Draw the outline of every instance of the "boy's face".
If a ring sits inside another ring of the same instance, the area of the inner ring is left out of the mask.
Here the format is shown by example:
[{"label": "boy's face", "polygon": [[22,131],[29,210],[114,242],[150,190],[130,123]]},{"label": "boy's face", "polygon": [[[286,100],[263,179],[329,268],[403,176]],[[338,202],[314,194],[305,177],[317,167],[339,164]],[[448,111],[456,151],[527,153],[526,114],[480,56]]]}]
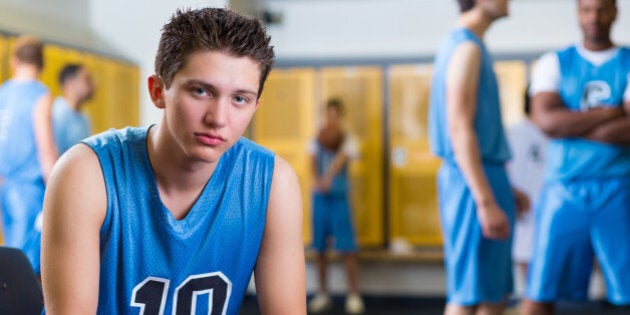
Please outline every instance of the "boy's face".
[{"label": "boy's face", "polygon": [[509,12],[509,7],[508,0],[484,0],[477,3],[477,5],[481,5],[483,10],[494,20],[508,16]]},{"label": "boy's face", "polygon": [[91,76],[86,68],[81,68],[77,74],[75,78],[72,79],[72,82],[81,102],[87,101],[93,96],[94,90],[94,85]]},{"label": "boy's face", "polygon": [[617,12],[616,6],[614,4],[612,0],[580,0],[578,3],[578,20],[584,36],[585,41],[593,42],[597,43],[603,40],[609,40],[612,26],[616,18]]},{"label": "boy's face", "polygon": [[191,54],[183,68],[176,73],[169,88],[163,90],[162,97],[154,98],[157,107],[164,108],[163,123],[176,144],[189,159],[214,163],[242,136],[259,104],[258,96],[260,69],[259,64],[247,57],[234,57],[225,53],[216,51],[202,51]]}]

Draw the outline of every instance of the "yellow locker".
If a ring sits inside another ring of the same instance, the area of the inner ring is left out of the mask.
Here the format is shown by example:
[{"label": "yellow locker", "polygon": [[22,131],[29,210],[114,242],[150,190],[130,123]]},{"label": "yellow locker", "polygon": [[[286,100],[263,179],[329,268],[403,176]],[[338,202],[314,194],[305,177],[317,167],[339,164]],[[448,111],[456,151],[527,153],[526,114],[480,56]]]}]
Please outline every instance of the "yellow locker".
[{"label": "yellow locker", "polygon": [[324,108],[325,100],[332,98],[340,98],[344,104],[346,110],[345,117],[349,132],[358,139],[360,151],[360,158],[350,164],[351,186],[351,200],[357,237],[360,246],[379,246],[384,243],[383,208],[384,185],[383,180],[384,167],[383,162],[383,103],[383,72],[381,67],[364,67],[330,67],[321,69],[321,100],[318,106],[320,113]]},{"label": "yellow locker", "polygon": [[134,126],[139,124],[139,89],[139,70],[134,67],[118,61],[112,61],[112,78],[113,90],[111,91],[112,102],[109,107],[110,111],[111,125],[115,128],[122,128],[128,126]]},{"label": "yellow locker", "polygon": [[13,74],[13,70],[10,65],[10,60],[13,53],[14,45],[16,38],[17,37],[10,36],[5,38],[6,42],[6,62],[5,66],[6,66],[4,74],[5,75],[4,80],[11,78]]},{"label": "yellow locker", "polygon": [[55,45],[45,44],[44,47],[44,67],[40,79],[50,90],[53,96],[57,96],[61,94],[61,88],[58,79],[60,72],[67,63],[80,63],[85,59],[84,54],[76,50]]},{"label": "yellow locker", "polygon": [[9,76],[9,59],[10,53],[8,45],[8,40],[5,36],[0,36],[0,83],[4,82]]},{"label": "yellow locker", "polygon": [[94,86],[94,93],[92,99],[84,105],[84,109],[90,117],[92,124],[93,133],[98,133],[110,128],[110,121],[108,107],[112,106],[109,97],[113,85],[106,70],[107,69],[106,60],[105,58],[94,55],[88,54],[85,59],[85,63],[91,74]]},{"label": "yellow locker", "polygon": [[389,182],[390,192],[389,207],[390,211],[389,222],[390,240],[402,239],[414,245],[421,246],[438,246],[442,244],[437,196],[436,176],[440,161],[430,153],[428,137],[428,108],[432,69],[430,65],[396,65],[389,68],[389,96],[390,110],[389,114],[390,136],[390,161],[389,165],[390,175]]},{"label": "yellow locker", "polygon": [[524,61],[500,61],[496,62],[494,67],[497,77],[500,93],[500,97],[503,123],[506,128],[508,128],[521,119],[524,115],[524,95],[527,84],[527,66]]},{"label": "yellow locker", "polygon": [[310,200],[311,182],[309,158],[307,148],[315,127],[315,71],[310,68],[298,68],[294,69],[274,69],[267,78],[261,99],[260,105],[255,115],[251,130],[253,139],[258,143],[272,150],[290,163],[296,172],[300,182],[303,200],[304,214],[303,218],[304,230],[303,236],[305,244],[310,244],[311,234]]},{"label": "yellow locker", "polygon": [[138,68],[132,65],[120,62],[104,57],[93,55],[88,55],[84,61],[90,71],[95,87],[95,92],[92,100],[86,104],[85,109],[92,121],[94,133],[98,133],[111,128],[122,128],[128,126],[134,126],[139,124],[139,72]]}]

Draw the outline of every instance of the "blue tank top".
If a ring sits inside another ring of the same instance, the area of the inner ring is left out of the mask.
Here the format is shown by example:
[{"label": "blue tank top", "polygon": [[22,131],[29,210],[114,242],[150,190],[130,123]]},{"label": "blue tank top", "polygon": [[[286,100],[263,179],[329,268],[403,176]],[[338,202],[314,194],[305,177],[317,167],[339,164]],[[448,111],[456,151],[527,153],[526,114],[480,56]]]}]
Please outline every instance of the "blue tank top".
[{"label": "blue tank top", "polygon": [[493,60],[482,41],[466,28],[460,28],[452,31],[440,48],[434,62],[434,70],[430,95],[429,120],[429,133],[430,147],[432,152],[445,160],[453,162],[454,156],[452,143],[448,128],[446,104],[446,79],[448,67],[454,50],[461,44],[465,42],[473,42],[480,48],[482,55],[477,96],[477,106],[474,125],[478,140],[482,161],[492,163],[503,163],[510,159],[511,155],[502,123],[498,85],[495,73],[493,69]]},{"label": "blue tank top", "polygon": [[274,166],[274,154],[243,137],[222,156],[210,180],[186,217],[177,221],[160,200],[157,186],[149,160],[146,145],[147,127],[107,131],[84,141],[96,152],[102,168],[107,190],[107,212],[100,234],[101,269],[98,314],[238,314],[245,293],[257,259],[264,229],[266,213]]},{"label": "blue tank top", "polygon": [[41,166],[38,157],[38,151],[35,138],[33,117],[35,108],[39,99],[49,91],[41,82],[35,80],[25,81],[10,80],[0,87],[0,176],[8,181],[25,182],[43,182]]},{"label": "blue tank top", "polygon": [[56,144],[60,154],[64,153],[66,151],[81,140],[87,138],[90,134],[91,127],[88,117],[82,113],[72,109],[64,98],[60,96],[55,99],[53,106],[52,113],[53,127]]},{"label": "blue tank top", "polygon": [[[348,193],[349,188],[348,163],[346,163],[338,173],[334,177],[332,181],[331,186],[327,194],[332,194],[337,195],[344,196]],[[316,146],[316,158],[317,172],[320,177],[323,175],[332,163],[336,155],[336,152],[331,150],[326,149],[317,143]],[[342,150],[341,148],[338,150]]]},{"label": "blue tank top", "polygon": [[[573,111],[583,111],[600,106],[622,106],[624,92],[628,84],[628,73],[630,73],[630,48],[620,48],[617,54],[610,60],[598,66],[594,65],[580,55],[576,47],[572,46],[557,53],[561,77],[558,91],[566,107]],[[551,139],[548,149],[547,179],[566,180],[600,178],[626,176],[630,176],[630,146],[611,145],[578,138]]]}]

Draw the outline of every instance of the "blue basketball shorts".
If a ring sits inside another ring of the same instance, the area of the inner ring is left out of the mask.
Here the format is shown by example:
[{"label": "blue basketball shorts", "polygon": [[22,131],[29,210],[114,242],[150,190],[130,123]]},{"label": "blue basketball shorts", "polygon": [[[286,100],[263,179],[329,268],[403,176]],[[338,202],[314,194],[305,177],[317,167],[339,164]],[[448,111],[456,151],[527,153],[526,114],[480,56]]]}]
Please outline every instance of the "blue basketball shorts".
[{"label": "blue basketball shorts", "polygon": [[[483,237],[477,214],[477,208],[470,190],[461,172],[457,166],[448,162],[444,162],[439,170],[437,180],[441,223],[444,245],[448,303],[464,306],[469,306],[484,303],[498,303],[503,302],[513,289],[512,262],[511,257],[511,237],[506,240],[491,240]],[[500,164],[492,164],[486,163],[483,168],[498,204],[505,212],[513,230],[515,217],[515,203],[513,193],[504,166]]]},{"label": "blue basketball shorts", "polygon": [[613,304],[630,304],[630,179],[620,178],[616,179],[575,181],[568,183],[553,181],[546,183],[535,212],[536,220],[536,229],[532,261],[530,265],[526,296],[533,301],[544,302],[552,302],[563,299],[576,300],[584,300],[588,298],[588,288],[594,257],[598,259],[607,287],[607,299]]},{"label": "blue basketball shorts", "polygon": [[328,247],[328,239],[333,241],[332,247],[337,250],[343,252],[353,252],[357,250],[349,203],[347,194],[333,194],[313,193],[312,221],[313,241],[312,246],[316,251],[321,252],[325,251]]},{"label": "blue basketball shorts", "polygon": [[9,181],[5,181],[0,189],[0,198],[2,213],[2,229],[4,246],[13,247],[23,250],[31,262],[35,270],[38,272],[40,264],[40,232],[35,229],[35,222],[38,214],[42,211],[45,187],[41,184],[35,183],[26,183]]}]

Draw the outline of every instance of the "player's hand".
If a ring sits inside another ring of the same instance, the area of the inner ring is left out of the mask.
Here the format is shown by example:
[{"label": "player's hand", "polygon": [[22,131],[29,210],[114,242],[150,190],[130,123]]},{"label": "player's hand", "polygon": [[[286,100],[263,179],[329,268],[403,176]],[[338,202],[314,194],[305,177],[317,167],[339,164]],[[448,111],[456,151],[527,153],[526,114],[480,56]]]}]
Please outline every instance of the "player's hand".
[{"label": "player's hand", "polygon": [[318,179],[315,184],[315,189],[320,192],[325,193],[329,191],[332,184],[332,179],[326,176],[322,176],[324,177]]},{"label": "player's hand", "polygon": [[478,205],[477,214],[481,225],[482,233],[485,238],[499,240],[506,240],[510,235],[510,227],[508,219],[504,211],[495,203],[490,203],[486,205]]},{"label": "player's hand", "polygon": [[521,216],[530,211],[531,207],[531,203],[529,197],[522,191],[514,187],[512,187],[513,194],[515,198],[515,201],[517,216]]}]

